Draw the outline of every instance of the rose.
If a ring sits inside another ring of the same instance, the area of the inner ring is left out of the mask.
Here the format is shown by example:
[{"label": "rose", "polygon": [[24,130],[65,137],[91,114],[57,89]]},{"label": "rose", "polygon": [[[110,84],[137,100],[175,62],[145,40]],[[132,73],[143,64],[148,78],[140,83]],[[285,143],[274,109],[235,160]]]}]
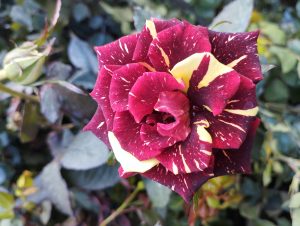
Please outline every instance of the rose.
[{"label": "rose", "polygon": [[98,103],[98,110],[84,130],[90,130],[98,137],[111,147],[121,166],[119,170],[120,176],[127,177],[138,173],[167,186],[181,195],[187,202],[199,187],[207,180],[212,177],[221,175],[250,172],[250,153],[254,135],[259,122],[256,116],[258,110],[255,92],[255,83],[262,79],[256,44],[258,32],[232,33],[213,32],[202,26],[196,26],[175,19],[169,20],[161,20],[153,19],[147,21],[145,26],[141,32],[123,37],[116,41],[100,47],[95,47],[98,56],[99,66],[99,73],[97,81],[91,95]]}]

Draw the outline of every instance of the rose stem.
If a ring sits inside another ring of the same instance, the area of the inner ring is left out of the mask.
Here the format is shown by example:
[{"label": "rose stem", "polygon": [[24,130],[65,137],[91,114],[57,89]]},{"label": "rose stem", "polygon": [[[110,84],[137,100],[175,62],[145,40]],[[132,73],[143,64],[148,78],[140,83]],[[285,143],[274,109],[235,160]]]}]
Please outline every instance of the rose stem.
[{"label": "rose stem", "polygon": [[28,100],[35,102],[39,102],[39,98],[35,96],[24,94],[25,93],[15,91],[0,83],[0,91],[3,92],[10,94],[11,96],[18,97],[23,99]]},{"label": "rose stem", "polygon": [[143,189],[142,186],[137,185],[137,187],[135,189],[125,200],[115,211],[100,223],[99,226],[105,226],[115,219],[118,215],[120,215],[123,211],[132,201],[135,198],[139,191]]}]

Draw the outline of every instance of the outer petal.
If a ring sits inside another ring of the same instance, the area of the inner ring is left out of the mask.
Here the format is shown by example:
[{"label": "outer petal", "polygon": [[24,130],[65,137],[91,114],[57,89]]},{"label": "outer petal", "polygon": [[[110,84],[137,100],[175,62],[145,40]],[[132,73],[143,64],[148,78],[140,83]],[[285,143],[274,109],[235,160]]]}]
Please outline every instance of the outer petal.
[{"label": "outer petal", "polygon": [[149,146],[145,142],[141,140],[140,133],[141,124],[136,122],[128,110],[123,112],[116,112],[114,122],[113,132],[120,143],[121,147],[125,150],[130,153],[139,160],[146,160],[154,157],[161,153],[162,149],[154,149],[153,147]]},{"label": "outer petal", "polygon": [[253,81],[256,82],[260,81],[263,77],[261,72],[261,68],[257,51],[257,40],[259,32],[232,33],[225,33],[219,32],[209,31],[210,43],[211,41],[213,55],[221,62],[232,67],[239,73],[249,78]]},{"label": "outer petal", "polygon": [[129,94],[129,112],[133,115],[136,122],[140,122],[146,114],[151,114],[158,99],[159,93],[163,91],[168,91],[179,90],[183,89],[183,85],[177,82],[175,78],[168,73],[160,72],[146,72],[143,76],[139,77],[132,88]]},{"label": "outer petal", "polygon": [[253,143],[255,136],[256,130],[259,125],[260,121],[257,117],[256,120],[252,122],[246,139],[242,146],[241,146],[239,150],[222,150],[216,149],[214,150],[215,162],[215,171],[214,171],[216,176],[231,174],[243,173],[247,173],[247,174],[251,173],[251,152]]},{"label": "outer petal", "polygon": [[206,117],[209,122],[210,126],[208,130],[211,135],[213,139],[213,148],[228,149],[238,149],[245,139],[249,129],[255,119],[255,115],[257,114],[258,110],[255,93],[255,86],[253,82],[249,79],[242,76],[240,85],[239,89],[235,95],[228,103],[222,114],[217,116],[213,116],[210,112],[204,112],[200,113]]},{"label": "outer petal", "polygon": [[204,171],[205,169],[212,168],[211,164],[213,164],[212,157],[212,141],[210,136],[207,132],[205,128],[207,125],[207,121],[198,117],[199,120],[193,123],[192,130],[188,138],[183,142],[175,145],[167,149],[163,153],[156,157],[160,163],[175,175],[185,173]]},{"label": "outer petal", "polygon": [[200,172],[196,173],[184,174],[175,175],[171,172],[169,171],[161,165],[159,165],[142,174],[144,176],[168,187],[179,194],[187,202],[189,202],[194,194],[199,188],[205,182],[212,177],[211,175],[204,173]]},{"label": "outer petal", "polygon": [[160,163],[154,158],[142,161],[141,161],[136,158],[131,154],[122,148],[118,140],[114,134],[113,132],[108,132],[108,136],[112,149],[117,160],[121,165],[123,167],[120,170],[121,175],[125,174],[138,173],[142,173],[147,171]]},{"label": "outer petal", "polygon": [[114,113],[111,107],[109,99],[109,89],[111,81],[112,72],[117,69],[119,68],[119,66],[111,65],[107,65],[103,67],[99,70],[99,71],[96,83],[94,88],[92,92],[91,91],[91,95],[101,108],[105,119],[106,121],[107,128],[108,130],[112,130],[113,123]]},{"label": "outer petal", "polygon": [[125,36],[119,39],[118,40],[102,46],[98,46],[94,48],[97,54],[99,66],[100,69],[103,65],[122,65],[130,63],[132,63],[133,54],[139,35],[140,34],[134,34],[126,36]]},{"label": "outer petal", "polygon": [[156,37],[157,33],[161,32],[162,31],[179,23],[180,23],[180,21],[176,19],[164,20],[157,19],[153,19],[148,21],[147,20],[146,24],[142,30],[138,39],[134,53],[133,58],[136,61],[144,61],[148,62],[147,56],[150,45],[153,39]]},{"label": "outer petal", "polygon": [[110,87],[109,95],[110,101],[111,106],[114,111],[124,111],[128,110],[128,99],[129,93],[132,87],[135,83],[138,78],[139,77],[143,75],[143,74],[146,70],[143,66],[137,63],[132,63],[134,64],[128,64],[113,72],[112,79]]},{"label": "outer petal", "polygon": [[[238,89],[240,82],[240,76],[237,72],[226,66],[222,64],[210,54],[196,54],[202,57],[198,67],[194,72],[190,80],[190,86],[189,84],[188,94],[190,99],[194,105],[208,107],[215,116],[221,113],[226,105],[228,100],[235,94]],[[174,71],[174,69],[171,70]]]},{"label": "outer petal", "polygon": [[106,123],[101,109],[98,105],[96,112],[90,121],[83,129],[83,131],[90,131],[97,137],[101,140],[110,148],[110,144],[108,139],[108,135]]},{"label": "outer petal", "polygon": [[150,46],[148,55],[151,61],[155,68],[159,71],[167,71],[171,68],[177,63],[191,55],[195,53],[210,52],[211,46],[208,37],[208,33],[207,28],[199,26],[192,25],[187,22],[183,22],[179,24],[165,30],[157,34],[157,38],[153,40]]}]

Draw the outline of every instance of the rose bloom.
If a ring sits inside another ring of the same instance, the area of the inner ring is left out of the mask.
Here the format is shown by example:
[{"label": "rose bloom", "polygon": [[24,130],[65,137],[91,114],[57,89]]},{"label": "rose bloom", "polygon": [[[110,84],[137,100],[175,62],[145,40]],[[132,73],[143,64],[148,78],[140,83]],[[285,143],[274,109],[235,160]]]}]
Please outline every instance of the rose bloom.
[{"label": "rose bloom", "polygon": [[166,20],[151,19],[147,21],[141,32],[123,37],[116,41],[103,46],[95,47],[97,53],[99,65],[99,72],[97,81],[91,95],[98,104],[98,108],[95,114],[84,130],[91,131],[111,148],[117,160],[120,164],[119,173],[122,178],[139,174],[167,186],[182,196],[188,202],[200,186],[210,178],[222,175],[242,173],[251,173],[250,160],[252,144],[259,121],[256,117],[258,110],[256,99],[255,84],[262,79],[261,69],[257,53],[257,44],[258,32],[232,33],[225,33],[210,31],[205,27],[193,25],[185,21],[180,21],[176,19]]}]

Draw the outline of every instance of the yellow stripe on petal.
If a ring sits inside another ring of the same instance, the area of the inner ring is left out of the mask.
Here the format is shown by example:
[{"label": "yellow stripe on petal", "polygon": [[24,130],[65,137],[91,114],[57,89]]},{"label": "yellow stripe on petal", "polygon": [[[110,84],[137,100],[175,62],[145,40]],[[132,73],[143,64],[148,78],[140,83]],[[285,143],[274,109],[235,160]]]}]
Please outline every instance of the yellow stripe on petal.
[{"label": "yellow stripe on petal", "polygon": [[177,81],[181,82],[183,81],[185,85],[185,91],[187,91],[189,86],[189,82],[194,70],[197,70],[204,56],[205,56],[210,53],[196,53],[192,55],[179,62],[174,66],[170,72],[177,80]]},{"label": "yellow stripe on petal", "polygon": [[208,131],[206,130],[204,126],[197,126],[197,133],[199,137],[200,140],[205,142],[212,143],[212,138]]},{"label": "yellow stripe on petal", "polygon": [[136,158],[131,154],[123,149],[122,148],[118,140],[115,136],[113,132],[108,132],[108,135],[109,141],[112,147],[112,149],[117,160],[121,165],[125,173],[126,172],[133,172],[142,173],[147,171],[160,163],[159,162],[158,160],[154,158],[147,160],[141,161]]},{"label": "yellow stripe on petal", "polygon": [[219,121],[223,122],[224,123],[232,126],[240,130],[241,130],[241,131],[246,133],[246,132],[243,128],[236,124],[224,121],[224,120],[219,119]]},{"label": "yellow stripe on petal", "polygon": [[259,108],[257,107],[249,109],[242,110],[244,109],[224,109],[224,111],[234,114],[245,116],[256,116],[258,112]]},{"label": "yellow stripe on petal", "polygon": [[211,54],[210,55],[210,59],[208,68],[206,73],[201,81],[199,82],[198,87],[199,89],[205,87],[206,87],[218,77],[226,73],[233,71],[233,69],[221,63]]},{"label": "yellow stripe on petal", "polygon": [[205,52],[201,53],[196,53],[179,62],[174,66],[170,72],[179,82],[183,81],[185,85],[185,91],[187,91],[189,86],[189,82],[194,71],[197,70],[204,57],[209,57],[209,65],[206,73],[203,77],[203,79],[199,82],[198,87],[199,89],[207,86],[218,77],[226,73],[233,71],[233,69],[232,68],[221,63],[210,53],[208,52]]},{"label": "yellow stripe on petal", "polygon": [[170,61],[168,56],[165,52],[161,47],[157,46],[158,47],[165,62],[168,67],[170,66]]},{"label": "yellow stripe on petal", "polygon": [[146,20],[146,28],[149,30],[152,37],[154,39],[157,37],[157,33],[154,22],[151,20]]},{"label": "yellow stripe on petal", "polygon": [[231,63],[227,64],[227,66],[233,68],[234,67],[240,62],[244,59],[247,58],[247,55],[245,55],[241,56],[241,57],[237,59],[232,61]]}]

